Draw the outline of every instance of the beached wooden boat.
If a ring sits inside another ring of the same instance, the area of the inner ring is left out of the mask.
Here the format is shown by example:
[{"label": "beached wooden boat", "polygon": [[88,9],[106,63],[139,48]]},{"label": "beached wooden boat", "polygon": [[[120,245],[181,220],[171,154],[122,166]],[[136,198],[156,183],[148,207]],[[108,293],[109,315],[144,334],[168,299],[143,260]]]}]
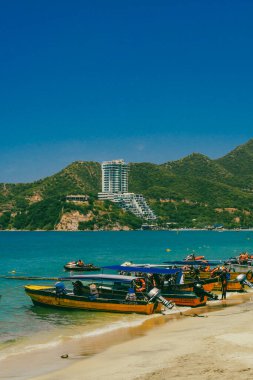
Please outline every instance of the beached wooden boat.
[{"label": "beached wooden boat", "polygon": [[[114,270],[125,273],[139,273],[143,276],[147,273],[147,282],[148,286],[155,286],[160,289],[162,297],[173,302],[179,306],[188,306],[193,307],[205,305],[208,298],[217,299],[217,296],[204,289],[203,285],[200,280],[198,283],[196,281],[185,284],[180,283],[180,278],[182,274],[182,270],[179,268],[169,269],[167,268],[147,266],[148,267],[131,265],[125,266],[114,265],[103,267],[106,269]],[[207,282],[208,289],[212,289],[214,285],[215,279],[209,279]],[[155,280],[157,281],[155,283],[149,282]],[[173,279],[173,282],[169,281]]]},{"label": "beached wooden boat", "polygon": [[[243,289],[243,287],[241,283],[237,281],[237,278],[240,273],[234,272],[229,272],[229,275],[230,277],[227,284],[227,291],[232,291],[236,292],[244,290]],[[207,280],[212,278],[211,276],[211,272],[200,272],[199,276],[201,281],[203,280]],[[219,279],[215,282],[214,281],[213,291],[221,291],[221,283]],[[191,281],[192,279],[186,275],[186,281]],[[215,277],[216,279],[218,278],[216,277]]]},{"label": "beached wooden boat", "polygon": [[[230,277],[227,284],[227,291],[242,291],[243,289],[243,287],[241,283],[237,281],[236,282],[238,275],[241,273],[232,272],[234,273],[229,273]],[[200,277],[202,279],[206,279],[211,278],[211,273],[209,272],[201,272]],[[213,290],[216,291],[221,291],[221,281],[218,281],[214,283],[214,287]]]},{"label": "beached wooden boat", "polygon": [[[185,282],[191,282],[193,279],[194,271],[188,270],[187,267],[192,267],[196,268],[196,277],[201,281],[208,281],[212,279],[213,273],[213,269],[210,267],[216,265],[220,266],[222,262],[219,260],[210,260],[208,261],[204,261],[200,262],[196,261],[189,262],[185,261],[175,261],[165,262],[168,264],[172,264],[179,265],[183,268],[185,277]],[[230,278],[229,278],[227,286],[227,291],[243,291],[243,285],[236,280],[240,272],[228,272]],[[213,283],[213,291],[221,291],[221,282],[217,276],[215,276],[217,281]],[[253,278],[249,275],[248,281],[253,282]],[[197,269],[199,268],[205,268],[205,270]],[[206,285],[203,286],[207,289]],[[207,271],[207,266],[209,268]]]},{"label": "beached wooden boat", "polygon": [[[185,290],[189,290],[193,291],[193,287],[192,285],[197,281],[195,280],[189,276],[189,272],[188,271],[184,271],[183,268],[182,264],[186,265],[184,261],[171,261],[166,264],[151,264],[147,263],[143,264],[137,264],[130,262],[126,262],[122,264],[121,265],[122,269],[120,270],[123,272],[127,272],[126,266],[127,267],[139,267],[141,272],[142,267],[143,268],[148,268],[148,272],[153,273],[155,269],[165,269],[165,274],[170,273],[175,273],[179,272],[184,274],[184,279],[187,283],[191,283],[187,289]],[[198,281],[203,287],[205,291],[210,292],[215,289],[214,288],[215,284],[218,280],[218,278],[212,278],[209,276],[208,278],[204,278]],[[175,269],[175,264],[180,264],[182,265],[176,268]],[[161,271],[158,273],[162,273]]]},{"label": "beached wooden boat", "polygon": [[178,306],[186,306],[193,307],[204,306],[209,298],[205,295],[203,296],[199,296],[194,293],[196,292],[183,290],[179,291],[170,291],[162,290],[161,294],[164,298],[173,302]]},{"label": "beached wooden boat", "polygon": [[[146,293],[138,293],[135,299],[127,297],[129,293],[129,289],[134,289],[136,281],[140,281],[138,277],[107,275],[82,275],[63,278],[55,286],[29,285],[25,285],[25,291],[35,305],[56,307],[57,308],[85,310],[130,313],[151,314],[162,309],[156,298],[150,299]],[[68,281],[72,286],[65,287],[63,281]]]}]

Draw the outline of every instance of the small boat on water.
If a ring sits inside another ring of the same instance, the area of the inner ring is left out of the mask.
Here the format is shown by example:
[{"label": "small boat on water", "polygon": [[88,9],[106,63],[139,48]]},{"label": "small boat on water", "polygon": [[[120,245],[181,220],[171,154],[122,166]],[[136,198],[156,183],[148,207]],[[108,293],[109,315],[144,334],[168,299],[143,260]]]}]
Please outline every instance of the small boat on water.
[{"label": "small boat on water", "polygon": [[76,261],[68,262],[68,263],[64,265],[64,269],[70,271],[99,271],[101,268],[92,264],[93,263],[89,263],[87,264],[82,261],[83,260],[80,260]]},{"label": "small boat on water", "polygon": [[[161,303],[168,308],[172,308],[173,304],[165,300],[157,289],[152,292],[136,292],[136,284],[143,279],[139,277],[100,274],[98,275],[79,275],[60,278],[58,282],[53,286],[37,285],[25,285],[25,291],[35,305],[57,307],[55,308],[86,310],[110,312],[150,314],[161,311]],[[65,280],[67,284],[65,287]]]}]

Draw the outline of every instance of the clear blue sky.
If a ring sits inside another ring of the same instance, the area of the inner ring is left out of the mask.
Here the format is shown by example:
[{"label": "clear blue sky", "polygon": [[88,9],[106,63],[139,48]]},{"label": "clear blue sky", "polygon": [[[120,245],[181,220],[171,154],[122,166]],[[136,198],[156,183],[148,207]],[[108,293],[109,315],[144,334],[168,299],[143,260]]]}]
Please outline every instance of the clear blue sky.
[{"label": "clear blue sky", "polygon": [[102,160],[122,158],[129,162],[140,162],[147,161],[158,163],[179,159],[193,152],[200,152],[212,158],[218,158],[253,137],[253,1],[249,0],[197,0],[71,0],[9,0],[1,3],[0,22],[0,125],[1,129],[0,148],[0,182],[27,182],[53,174],[76,160]]}]

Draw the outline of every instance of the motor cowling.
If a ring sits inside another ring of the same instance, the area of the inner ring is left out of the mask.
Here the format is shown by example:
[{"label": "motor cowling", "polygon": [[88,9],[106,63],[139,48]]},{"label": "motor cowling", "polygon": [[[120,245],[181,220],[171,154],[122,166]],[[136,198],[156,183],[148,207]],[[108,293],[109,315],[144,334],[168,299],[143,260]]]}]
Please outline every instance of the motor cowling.
[{"label": "motor cowling", "polygon": [[249,286],[251,288],[253,288],[253,284],[247,280],[246,276],[245,274],[241,274],[237,276],[236,279],[236,280],[242,284]]},{"label": "motor cowling", "polygon": [[161,290],[155,287],[148,292],[147,296],[148,296],[150,301],[155,300],[156,300],[164,305],[166,308],[171,309],[174,307],[174,303],[165,299],[165,298],[161,296]]}]

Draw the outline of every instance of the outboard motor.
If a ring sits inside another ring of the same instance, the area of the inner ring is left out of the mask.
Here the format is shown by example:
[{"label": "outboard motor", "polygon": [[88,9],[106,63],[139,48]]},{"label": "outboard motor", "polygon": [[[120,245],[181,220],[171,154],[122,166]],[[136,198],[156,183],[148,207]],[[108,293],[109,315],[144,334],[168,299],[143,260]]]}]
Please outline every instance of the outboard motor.
[{"label": "outboard motor", "polygon": [[195,285],[194,283],[193,290],[197,296],[201,297],[201,299],[203,299],[205,295],[206,296],[209,298],[216,300],[218,299],[218,295],[214,294],[210,292],[205,291],[202,285],[203,284],[197,283]]},{"label": "outboard motor", "polygon": [[253,284],[247,280],[246,276],[245,274],[241,274],[237,276],[236,279],[238,282],[244,285],[246,285],[251,288],[253,288]]},{"label": "outboard motor", "polygon": [[174,305],[171,301],[166,300],[165,298],[161,296],[161,290],[155,287],[148,292],[147,296],[148,296],[150,301],[152,300],[156,300],[164,305],[166,308],[171,309],[175,306]]}]

